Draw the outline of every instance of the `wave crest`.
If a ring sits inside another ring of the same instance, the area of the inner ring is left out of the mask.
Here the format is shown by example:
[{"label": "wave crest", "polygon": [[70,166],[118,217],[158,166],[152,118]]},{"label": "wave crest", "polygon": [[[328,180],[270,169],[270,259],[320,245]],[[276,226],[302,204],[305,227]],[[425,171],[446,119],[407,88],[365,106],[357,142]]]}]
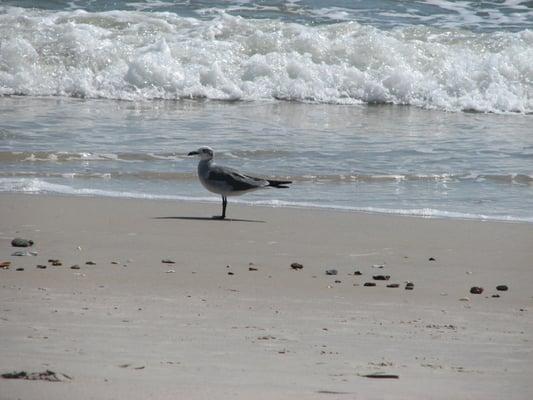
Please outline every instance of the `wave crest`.
[{"label": "wave crest", "polygon": [[121,11],[92,13],[81,11],[37,11],[11,7],[0,7],[0,95],[62,96],[132,100],[203,98],[219,100],[281,100],[338,104],[383,103],[412,105],[424,108],[458,111],[533,113],[533,31],[480,33],[420,27],[402,27],[387,31],[354,22],[317,26],[309,26],[280,21],[244,19],[223,13],[210,20],[184,18],[172,13],[152,13]]}]

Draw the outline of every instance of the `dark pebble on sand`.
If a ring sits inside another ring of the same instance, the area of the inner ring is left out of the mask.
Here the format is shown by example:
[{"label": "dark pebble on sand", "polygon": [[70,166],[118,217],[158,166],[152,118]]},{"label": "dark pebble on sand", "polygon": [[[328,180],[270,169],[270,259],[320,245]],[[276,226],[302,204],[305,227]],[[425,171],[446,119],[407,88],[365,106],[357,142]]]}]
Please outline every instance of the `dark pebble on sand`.
[{"label": "dark pebble on sand", "polygon": [[375,280],[389,280],[390,278],[390,276],[388,275],[374,275],[373,278]]},{"label": "dark pebble on sand", "polygon": [[506,285],[498,285],[496,288],[496,290],[501,291],[506,291],[508,290],[508,286]]},{"label": "dark pebble on sand", "polygon": [[45,265],[37,265],[36,268],[42,269],[46,269],[48,267]]},{"label": "dark pebble on sand", "polygon": [[24,271],[24,268],[20,267],[15,269],[17,270],[15,271]]},{"label": "dark pebble on sand", "polygon": [[368,287],[372,287],[376,286],[376,283],[372,282],[365,282],[363,286]]},{"label": "dark pebble on sand", "polygon": [[84,264],[89,265],[96,265],[96,263],[92,261],[88,261]]},{"label": "dark pebble on sand", "polygon": [[80,269],[80,266],[76,264],[77,265],[73,265],[69,268],[73,269],[78,270]]},{"label": "dark pebble on sand", "polygon": [[340,280],[336,280],[333,282],[338,283],[336,284],[343,282]]},{"label": "dark pebble on sand", "polygon": [[230,271],[231,272],[226,273],[229,275],[234,275],[234,273]]},{"label": "dark pebble on sand", "polygon": [[360,276],[363,274],[359,271],[356,271],[352,274],[355,276]]},{"label": "dark pebble on sand", "polygon": [[470,293],[473,294],[482,294],[484,290],[482,287],[473,287],[470,289]]},{"label": "dark pebble on sand", "polygon": [[385,287],[390,288],[398,288],[399,286],[399,284],[395,283],[391,284],[389,284]]},{"label": "dark pebble on sand", "polygon": [[498,298],[501,296],[498,294],[494,294],[490,297],[494,298]]},{"label": "dark pebble on sand", "polygon": [[11,245],[14,247],[29,247],[33,245],[35,243],[31,240],[29,240],[20,238],[16,238],[12,240]]},{"label": "dark pebble on sand", "polygon": [[290,265],[291,269],[295,270],[299,270],[303,269],[303,265],[299,263],[298,263],[295,262]]},{"label": "dark pebble on sand", "polygon": [[335,269],[329,269],[331,270],[327,270],[325,271],[326,275],[337,275],[338,273],[339,272]]},{"label": "dark pebble on sand", "polygon": [[247,270],[252,271],[257,271],[259,270],[255,267],[249,267],[249,269]]},{"label": "dark pebble on sand", "polygon": [[399,375],[394,374],[390,374],[381,372],[377,372],[375,373],[368,374],[364,375],[361,375],[362,377],[380,379],[399,379]]},{"label": "dark pebble on sand", "polygon": [[160,261],[163,263],[170,264],[174,264],[176,263],[172,260],[168,259],[164,259]]},{"label": "dark pebble on sand", "polygon": [[410,282],[408,282],[405,287],[405,290],[413,290],[414,288],[414,283]]},{"label": "dark pebble on sand", "polygon": [[436,258],[432,257],[431,258],[430,256],[429,261],[436,261]]}]

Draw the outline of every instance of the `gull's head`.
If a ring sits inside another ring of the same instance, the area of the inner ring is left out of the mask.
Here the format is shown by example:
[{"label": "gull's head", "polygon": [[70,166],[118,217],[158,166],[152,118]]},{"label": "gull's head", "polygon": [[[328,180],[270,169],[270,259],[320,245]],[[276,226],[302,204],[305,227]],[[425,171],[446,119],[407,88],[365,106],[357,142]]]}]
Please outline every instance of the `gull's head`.
[{"label": "gull's head", "polygon": [[209,160],[213,159],[214,155],[214,151],[210,147],[204,146],[205,147],[200,147],[198,150],[188,153],[188,156],[198,155],[199,156],[201,160]]}]

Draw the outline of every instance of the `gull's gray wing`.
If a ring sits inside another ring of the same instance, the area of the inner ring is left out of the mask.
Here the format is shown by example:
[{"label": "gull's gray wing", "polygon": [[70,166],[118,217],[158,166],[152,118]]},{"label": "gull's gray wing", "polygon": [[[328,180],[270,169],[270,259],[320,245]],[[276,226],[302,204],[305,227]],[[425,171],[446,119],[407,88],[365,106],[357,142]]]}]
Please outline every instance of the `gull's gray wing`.
[{"label": "gull's gray wing", "polygon": [[269,185],[267,180],[246,175],[245,175],[231,168],[213,165],[209,170],[207,176],[207,180],[213,182],[219,182],[227,185],[234,191],[245,191],[259,188]]}]

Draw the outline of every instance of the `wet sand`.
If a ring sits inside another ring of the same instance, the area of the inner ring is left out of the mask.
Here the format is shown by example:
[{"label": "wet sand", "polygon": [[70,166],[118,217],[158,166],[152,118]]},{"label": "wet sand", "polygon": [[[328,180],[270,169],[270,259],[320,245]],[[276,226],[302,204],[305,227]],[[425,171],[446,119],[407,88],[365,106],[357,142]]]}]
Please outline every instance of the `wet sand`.
[{"label": "wet sand", "polygon": [[[1,399],[214,399],[480,399],[527,399],[532,397],[533,283],[533,226],[527,224],[428,219],[340,212],[228,205],[229,222],[208,219],[219,211],[219,205],[119,199],[0,195],[0,261],[11,261],[9,268],[0,271],[0,374],[16,371],[39,372],[50,370],[70,376],[57,382],[0,379]],[[31,248],[13,248],[10,241],[16,236],[34,240]],[[373,379],[362,376],[378,372],[397,375],[399,379]],[[10,256],[14,251],[36,251],[38,256]],[[483,294],[470,294],[472,285],[484,287]],[[289,267],[294,261],[304,265],[300,271]],[[509,291],[496,291],[496,285],[508,285]],[[406,281],[414,282],[414,290],[405,290]],[[378,275],[390,275],[387,281],[372,279]],[[337,275],[325,275],[328,269],[337,269]],[[62,265],[52,266],[51,259],[59,260]],[[364,282],[375,282],[375,287],[365,287]],[[399,288],[385,287],[398,282]]]}]

